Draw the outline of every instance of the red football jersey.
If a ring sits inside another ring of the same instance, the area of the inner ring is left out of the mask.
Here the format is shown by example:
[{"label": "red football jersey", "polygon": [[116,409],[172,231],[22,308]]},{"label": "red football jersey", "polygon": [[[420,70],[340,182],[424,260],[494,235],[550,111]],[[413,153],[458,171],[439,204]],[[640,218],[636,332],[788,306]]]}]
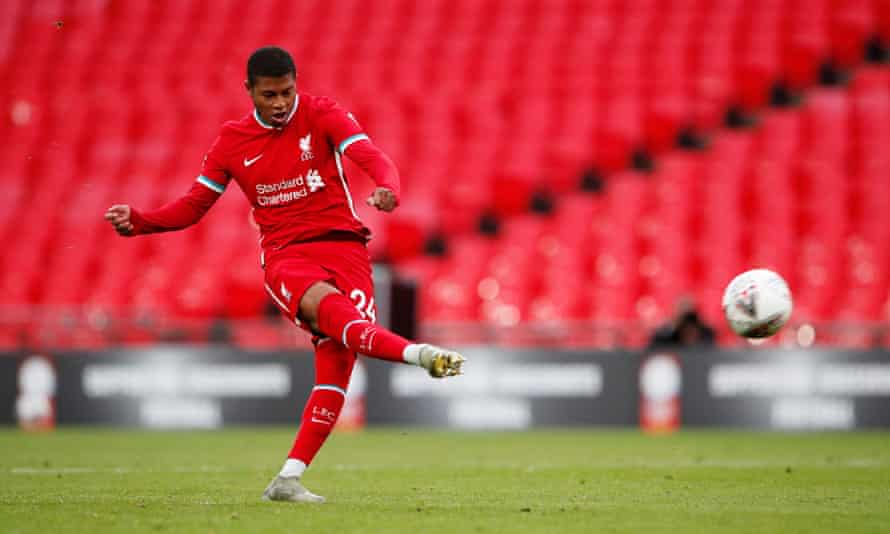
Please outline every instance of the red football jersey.
[{"label": "red football jersey", "polygon": [[239,120],[226,123],[204,159],[198,182],[218,193],[222,193],[231,180],[235,180],[253,207],[253,214],[261,232],[261,243],[264,250],[275,250],[289,243],[309,240],[331,232],[350,232],[366,238],[370,233],[358,218],[340,158],[351,144],[368,138],[353,116],[329,98],[299,94],[287,123],[279,129],[263,123],[256,111]]},{"label": "red football jersey", "polygon": [[298,94],[294,107],[284,126],[279,128],[264,124],[255,111],[240,120],[226,123],[205,157],[201,174],[184,196],[158,209],[143,211],[131,208],[132,235],[178,230],[198,222],[234,179],[253,206],[254,217],[260,228],[262,246],[266,257],[289,244],[350,235],[359,240],[366,240],[370,233],[358,218],[343,168],[342,155],[348,156],[379,186],[393,191],[397,204],[400,194],[400,180],[394,163],[371,142],[353,116],[329,98]]}]

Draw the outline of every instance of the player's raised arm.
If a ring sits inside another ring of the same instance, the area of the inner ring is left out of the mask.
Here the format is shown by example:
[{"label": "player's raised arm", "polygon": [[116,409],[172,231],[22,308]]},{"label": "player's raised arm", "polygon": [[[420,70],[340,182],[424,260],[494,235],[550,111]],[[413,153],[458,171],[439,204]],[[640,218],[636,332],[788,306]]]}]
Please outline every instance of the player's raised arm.
[{"label": "player's raised arm", "polygon": [[400,199],[400,179],[398,171],[392,160],[369,139],[353,115],[331,100],[323,118],[323,123],[330,141],[338,153],[347,156],[359,166],[378,186],[367,200],[369,205],[386,212],[391,212],[398,206]]},{"label": "player's raised arm", "polygon": [[105,218],[121,236],[129,236],[178,230],[188,227],[198,222],[222,194],[229,180],[229,176],[223,164],[224,160],[220,146],[220,137],[214,143],[204,159],[201,173],[186,194],[158,209],[146,211],[140,211],[128,205],[114,205],[106,211]]},{"label": "player's raised arm", "polygon": [[364,139],[362,142],[353,144],[346,153],[352,161],[356,162],[372,179],[378,186],[367,200],[369,205],[386,212],[391,212],[398,206],[400,198],[400,181],[398,171],[395,165],[388,156],[368,139]]},{"label": "player's raised arm", "polygon": [[178,199],[158,209],[149,211],[139,211],[127,205],[114,205],[106,211],[105,217],[119,234],[126,236],[172,231],[186,228],[198,222],[221,195],[217,192],[196,182],[186,194]]}]

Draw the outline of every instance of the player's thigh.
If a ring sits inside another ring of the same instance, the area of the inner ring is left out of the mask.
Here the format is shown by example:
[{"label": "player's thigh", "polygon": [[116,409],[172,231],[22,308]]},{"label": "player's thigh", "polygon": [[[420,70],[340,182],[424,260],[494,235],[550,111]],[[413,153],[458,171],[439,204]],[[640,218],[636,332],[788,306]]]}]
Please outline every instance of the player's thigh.
[{"label": "player's thigh", "polygon": [[348,242],[344,244],[338,243],[331,249],[337,253],[329,255],[329,263],[325,265],[334,277],[334,286],[352,301],[356,308],[363,317],[373,322],[377,321],[377,313],[370,260],[367,250],[363,244]]},{"label": "player's thigh", "polygon": [[300,303],[308,290],[320,282],[326,282],[334,286],[335,282],[333,275],[318,263],[301,256],[294,257],[282,260],[267,268],[265,275],[265,289],[283,314],[299,326],[308,327],[302,324],[300,314]]}]

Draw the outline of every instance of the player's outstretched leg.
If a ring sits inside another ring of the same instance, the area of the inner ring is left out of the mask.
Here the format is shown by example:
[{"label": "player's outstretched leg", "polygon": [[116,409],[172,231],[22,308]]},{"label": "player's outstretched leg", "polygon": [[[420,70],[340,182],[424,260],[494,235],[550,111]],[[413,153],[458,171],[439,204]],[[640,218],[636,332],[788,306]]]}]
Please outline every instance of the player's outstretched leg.
[{"label": "player's outstretched leg", "polygon": [[300,478],[330,434],[337,421],[345,400],[346,391],[355,361],[355,355],[353,351],[329,339],[317,343],[315,356],[316,384],[304,408],[301,425],[287,460],[278,476],[270,483],[263,495],[263,500],[318,503],[324,502],[324,498],[310,492],[301,484]]},{"label": "player's outstretched leg", "polygon": [[466,359],[459,353],[431,345],[414,343],[394,333],[367,320],[356,308],[353,302],[339,292],[331,291],[322,296],[310,315],[315,319],[314,324],[320,332],[354,351],[371,357],[393,361],[410,363],[424,367],[435,379],[462,374],[462,364]]}]

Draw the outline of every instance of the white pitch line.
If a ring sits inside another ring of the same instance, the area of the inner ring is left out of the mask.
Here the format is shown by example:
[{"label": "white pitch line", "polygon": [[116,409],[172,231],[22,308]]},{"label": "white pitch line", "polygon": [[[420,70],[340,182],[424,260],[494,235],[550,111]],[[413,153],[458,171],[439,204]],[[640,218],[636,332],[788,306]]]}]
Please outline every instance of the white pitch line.
[{"label": "white pitch line", "polygon": [[111,467],[103,468],[81,467],[63,467],[55,468],[33,467],[14,467],[10,469],[10,473],[16,475],[48,475],[71,474],[92,474],[96,473],[113,474],[152,473],[200,473],[223,472],[231,471],[224,467],[203,465],[201,466],[175,466],[171,468],[161,469],[137,469],[126,467]]},{"label": "white pitch line", "polygon": [[21,467],[16,467],[11,469],[11,474],[18,474],[31,475],[35,474],[44,475],[67,474],[75,474],[94,473],[98,471],[93,468],[78,468],[74,467],[58,468],[53,469],[49,468]]},{"label": "white pitch line", "polygon": [[[801,462],[793,460],[725,459],[703,459],[699,461],[688,459],[673,461],[629,460],[609,462],[598,462],[571,464],[525,464],[505,462],[457,462],[452,466],[459,469],[538,471],[566,469],[622,469],[627,468],[648,469],[698,468],[754,469],[761,468],[810,468],[821,469],[844,468],[890,468],[890,462],[869,458],[850,458],[823,462]],[[219,473],[257,471],[257,472],[274,471],[274,467],[260,467],[240,469],[230,469],[222,466],[203,465],[199,466],[177,466],[155,469],[150,468],[110,467],[103,468],[83,467],[63,467],[53,468],[24,466],[11,468],[9,472],[14,475],[105,474],[158,473]],[[331,469],[339,471],[423,470],[428,467],[424,465],[398,464],[335,464],[333,465],[318,465],[319,469]]]},{"label": "white pitch line", "polygon": [[[890,467],[890,462],[872,459],[860,459],[839,460],[828,462],[802,462],[794,460],[777,460],[767,461],[754,459],[714,460],[703,459],[699,461],[688,459],[673,461],[651,461],[647,460],[637,461],[632,460],[609,462],[598,462],[571,464],[523,464],[507,462],[457,462],[452,465],[456,468],[491,469],[504,469],[526,471],[535,471],[556,470],[569,468],[578,469],[610,469],[627,468],[650,469],[691,468],[716,468],[739,469],[764,468],[783,468],[787,467],[828,469],[840,467],[849,468],[881,468]],[[396,466],[376,464],[334,464],[333,469],[339,471],[422,469],[426,466],[401,464]]]}]

